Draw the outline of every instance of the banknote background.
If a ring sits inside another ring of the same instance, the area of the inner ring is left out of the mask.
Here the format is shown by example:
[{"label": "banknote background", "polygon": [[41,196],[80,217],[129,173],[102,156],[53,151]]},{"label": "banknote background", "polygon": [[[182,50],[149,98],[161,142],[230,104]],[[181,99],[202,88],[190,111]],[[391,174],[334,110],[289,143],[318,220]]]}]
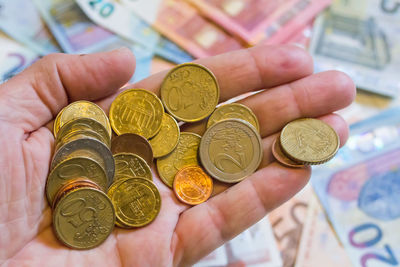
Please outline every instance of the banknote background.
[{"label": "banknote background", "polygon": [[259,44],[280,44],[291,43],[308,49],[314,58],[316,72],[334,69],[344,71],[352,77],[359,89],[354,104],[339,112],[351,126],[351,136],[347,144],[330,163],[314,169],[310,184],[289,201],[272,212],[262,220],[200,261],[195,266],[291,266],[302,267],[325,266],[400,266],[400,252],[400,119],[399,99],[400,85],[400,1],[396,0],[12,0],[0,0],[0,82],[6,81],[43,56],[55,52],[79,54],[110,50],[123,46],[129,47],[136,55],[137,67],[131,82],[138,81],[152,74],[192,60]]}]

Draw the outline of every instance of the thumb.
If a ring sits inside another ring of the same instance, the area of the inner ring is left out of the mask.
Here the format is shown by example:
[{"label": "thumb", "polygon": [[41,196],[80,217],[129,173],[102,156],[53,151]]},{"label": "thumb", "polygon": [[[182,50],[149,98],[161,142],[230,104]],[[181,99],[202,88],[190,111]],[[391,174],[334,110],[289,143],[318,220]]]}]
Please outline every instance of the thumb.
[{"label": "thumb", "polygon": [[38,61],[21,73],[0,86],[0,121],[6,122],[22,128],[26,132],[31,132],[41,127],[54,118],[54,117],[68,102],[83,99],[92,101],[101,99],[112,94],[130,80],[135,68],[135,60],[131,51],[125,47],[114,51],[83,55],[52,54],[45,57]]}]

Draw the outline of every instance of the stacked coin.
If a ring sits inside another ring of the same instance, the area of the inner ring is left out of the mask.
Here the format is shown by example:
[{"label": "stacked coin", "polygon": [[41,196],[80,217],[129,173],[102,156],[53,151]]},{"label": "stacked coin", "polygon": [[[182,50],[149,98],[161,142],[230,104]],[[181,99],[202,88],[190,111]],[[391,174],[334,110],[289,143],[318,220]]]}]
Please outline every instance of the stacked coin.
[{"label": "stacked coin", "polygon": [[325,123],[320,120],[309,118],[303,118],[292,121],[285,126],[278,137],[274,142],[272,146],[272,151],[275,158],[282,164],[289,167],[297,168],[304,167],[304,165],[313,165],[322,164],[328,161],[334,157],[338,150],[340,145],[340,140],[335,130]]},{"label": "stacked coin", "polygon": [[100,245],[111,233],[115,223],[115,214],[113,205],[105,193],[114,179],[115,163],[110,150],[111,138],[111,128],[108,118],[101,108],[93,103],[86,101],[77,101],[67,106],[57,115],[54,126],[55,144],[55,152],[51,164],[50,172],[46,184],[46,194],[49,204],[53,209],[53,225],[56,235],[61,242],[70,247],[80,249],[88,249]]}]

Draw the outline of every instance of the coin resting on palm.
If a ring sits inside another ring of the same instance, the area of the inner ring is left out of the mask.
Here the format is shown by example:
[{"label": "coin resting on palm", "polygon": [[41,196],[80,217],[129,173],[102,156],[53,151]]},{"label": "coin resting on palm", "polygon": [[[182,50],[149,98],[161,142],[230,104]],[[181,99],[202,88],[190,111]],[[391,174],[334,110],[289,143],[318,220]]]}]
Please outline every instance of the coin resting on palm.
[{"label": "coin resting on palm", "polygon": [[193,122],[201,120],[210,115],[214,110],[219,100],[219,87],[216,79],[212,72],[202,65],[191,63],[185,63],[173,68],[165,77],[160,89],[161,99],[167,111],[178,120],[189,122]]},{"label": "coin resting on palm", "polygon": [[170,115],[165,113],[162,120],[162,125],[160,131],[151,139],[149,141],[153,150],[155,158],[159,158],[167,155],[174,150],[178,143],[180,134],[180,130],[178,125],[174,118]]},{"label": "coin resting on palm", "polygon": [[137,134],[128,133],[117,136],[112,140],[111,149],[112,154],[125,153],[129,153],[136,154],[145,160],[147,164],[151,165],[153,161],[153,151],[152,147],[147,139]]},{"label": "coin resting on palm", "polygon": [[227,119],[240,119],[244,120],[248,122],[253,126],[255,127],[258,132],[260,131],[259,127],[259,123],[257,118],[250,108],[242,104],[236,103],[232,103],[228,104],[225,104],[219,107],[213,112],[208,120],[207,124],[207,128],[211,127],[211,126],[217,122]]},{"label": "coin resting on palm", "polygon": [[137,155],[132,153],[119,153],[114,155],[115,163],[115,176],[114,181],[123,178],[131,178],[140,177],[145,178],[151,181],[152,179],[152,175],[151,170],[149,166],[144,159]]},{"label": "coin resting on palm", "polygon": [[228,119],[216,123],[206,130],[200,142],[199,154],[201,162],[206,171],[214,178],[222,182],[231,183],[239,182],[254,172],[258,167],[261,161],[263,153],[262,152],[261,139],[255,128],[245,121],[238,119]]},{"label": "coin resting on palm", "polygon": [[69,158],[63,161],[56,166],[51,172],[48,177],[46,184],[46,194],[49,203],[51,207],[56,194],[60,188],[68,182],[68,181],[77,177],[84,177],[93,181],[104,191],[108,189],[108,180],[105,173],[104,169],[95,161],[88,157],[76,157],[72,158]]},{"label": "coin resting on palm", "polygon": [[156,218],[161,208],[161,196],[156,186],[149,180],[141,178],[129,178],[123,180],[115,185],[109,195],[114,206],[119,223],[128,227],[140,227],[148,224]]},{"label": "coin resting on palm", "polygon": [[157,159],[157,169],[160,177],[163,182],[172,189],[174,178],[177,172],[184,167],[189,166],[195,166],[199,165],[197,157],[199,144],[200,144],[201,137],[195,133],[185,132],[181,132],[178,144],[174,151],[168,155],[164,157]]},{"label": "coin resting on palm", "polygon": [[287,124],[282,130],[280,136],[280,142],[282,150],[286,156],[292,160],[301,164],[311,165],[324,163],[334,157],[340,146],[340,141],[338,136],[334,129],[320,120],[309,118],[304,118],[295,120]]},{"label": "coin resting on palm", "polygon": [[162,119],[164,113],[164,109],[161,100],[153,93],[147,90],[141,89],[128,89],[117,96],[117,98],[112,102],[109,113],[111,125],[114,131],[119,135],[126,133],[133,133],[138,134],[148,139],[157,134],[161,127]]},{"label": "coin resting on palm", "polygon": [[81,117],[79,118],[73,119],[64,124],[59,130],[55,142],[60,145],[67,143],[71,136],[72,136],[78,132],[83,132],[87,135],[89,134],[105,144],[109,147],[111,146],[111,137],[106,128],[102,124],[95,120],[90,118]]},{"label": "coin resting on palm", "polygon": [[95,120],[102,124],[106,129],[110,137],[111,135],[111,129],[108,117],[100,107],[93,103],[88,101],[80,100],[70,104],[66,107],[62,109],[60,116],[56,120],[54,132],[55,137],[57,137],[59,129],[70,121],[74,119],[81,118],[90,118]]},{"label": "coin resting on palm", "polygon": [[105,193],[93,187],[86,186],[84,187],[71,189],[62,196],[55,205],[53,213],[53,225],[57,238],[62,242],[69,247],[77,249],[89,249],[98,246],[107,238],[114,228],[115,220],[115,212],[112,203]]},{"label": "coin resting on palm", "polygon": [[198,166],[190,166],[182,169],[176,174],[173,185],[173,189],[178,199],[183,202],[190,205],[196,205],[201,203],[205,201],[210,197],[213,190],[213,183],[211,178]]},{"label": "coin resting on palm", "polygon": [[304,165],[296,162],[287,157],[282,151],[279,136],[273,141],[272,148],[272,153],[276,160],[282,164],[288,167],[296,168],[300,168],[304,167]]}]

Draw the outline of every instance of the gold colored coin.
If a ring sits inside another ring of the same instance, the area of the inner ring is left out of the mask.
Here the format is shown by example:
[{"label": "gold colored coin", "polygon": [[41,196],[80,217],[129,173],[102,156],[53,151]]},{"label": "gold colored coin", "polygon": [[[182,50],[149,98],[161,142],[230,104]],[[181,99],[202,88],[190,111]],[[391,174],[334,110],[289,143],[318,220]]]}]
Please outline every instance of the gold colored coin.
[{"label": "gold colored coin", "polygon": [[272,153],[276,160],[283,165],[287,167],[297,168],[301,168],[305,166],[292,160],[285,155],[282,151],[280,143],[279,136],[273,141],[272,148]]},{"label": "gold colored coin", "polygon": [[253,126],[255,127],[258,132],[260,131],[259,127],[259,123],[257,118],[250,108],[242,104],[236,103],[231,103],[229,104],[225,104],[217,108],[212,114],[209,118],[207,124],[207,128],[208,128],[217,122],[227,119],[240,119],[244,120],[248,122]]},{"label": "gold colored coin", "polygon": [[111,105],[109,114],[110,116],[111,125],[115,132],[119,135],[126,133],[132,133],[140,135],[148,139],[157,134],[161,127],[162,119],[164,113],[164,109],[161,100],[153,93],[144,89],[128,89],[117,96]]},{"label": "gold colored coin", "polygon": [[206,171],[214,178],[222,182],[231,183],[237,183],[253,173],[258,167],[262,159],[262,148],[261,139],[255,128],[245,121],[237,119],[228,119],[216,123],[207,129],[201,140],[199,153],[201,162]]},{"label": "gold colored coin", "polygon": [[281,147],[286,156],[295,161],[301,164],[309,165],[322,164],[333,158],[339,148],[340,142],[338,135],[332,127],[320,120],[309,118],[304,118],[295,120],[287,124],[282,130],[280,136]]},{"label": "gold colored coin", "polygon": [[[101,135],[96,132],[92,131],[82,130],[78,130],[80,131],[75,131],[71,132],[66,135],[65,135],[57,142],[56,140],[55,146],[55,150],[56,152],[64,145],[70,142],[80,139],[91,138],[99,141],[108,147],[103,141],[103,139]],[[59,137],[60,135],[56,136]]]},{"label": "gold colored coin", "polygon": [[179,140],[180,132],[179,126],[173,117],[165,113],[162,120],[162,125],[160,131],[153,138],[149,140],[152,148],[154,157],[159,158],[167,155],[173,151],[177,145]]},{"label": "gold colored coin", "polygon": [[108,180],[106,176],[105,172],[101,166],[95,161],[89,158],[81,157],[75,158],[70,158],[63,161],[56,166],[51,172],[48,177],[46,184],[46,195],[50,206],[52,205],[54,198],[59,189],[69,181],[79,177],[85,178],[89,179],[98,184],[100,188],[104,191],[106,191],[108,187]]},{"label": "gold colored coin", "polygon": [[152,174],[151,170],[149,166],[144,159],[137,155],[132,153],[119,153],[114,155],[115,165],[115,179],[117,180],[123,178],[133,178],[138,177],[145,178],[151,181],[152,179]]},{"label": "gold colored coin", "polygon": [[106,240],[113,230],[115,222],[115,213],[113,205],[107,195],[99,190],[89,187],[83,187],[71,191],[65,194],[58,202],[55,207],[53,214],[53,225],[57,238],[63,243],[69,247],[77,249],[90,249],[96,247]]},{"label": "gold colored coin", "polygon": [[197,157],[197,154],[201,138],[199,135],[193,133],[187,132],[181,132],[178,144],[173,152],[164,157],[157,159],[157,169],[160,177],[164,183],[168,186],[172,188],[174,178],[177,172],[184,167],[189,166],[197,166],[199,165]]},{"label": "gold colored coin", "polygon": [[110,137],[112,133],[110,123],[107,116],[101,108],[97,105],[93,103],[88,101],[81,100],[72,103],[65,107],[62,112],[60,116],[59,122],[59,128],[55,128],[55,136],[57,137],[58,132],[62,126],[74,119],[79,118],[90,118],[95,120],[102,124],[106,129]]},{"label": "gold colored coin", "polygon": [[173,189],[178,199],[183,202],[190,205],[196,205],[206,201],[210,197],[213,190],[213,184],[212,180],[200,167],[196,166],[190,166],[182,169],[176,174],[173,185]]},{"label": "gold colored coin", "polygon": [[62,128],[60,126],[60,118],[62,113],[65,108],[65,106],[57,115],[54,121],[53,130],[53,135],[56,137],[58,130],[58,129]]},{"label": "gold colored coin", "polygon": [[[114,181],[112,185],[109,188],[109,189],[107,193],[108,197],[112,200],[115,190],[119,184],[129,178],[121,178],[119,179]],[[115,225],[121,228],[128,229],[132,227],[126,225],[122,222],[116,217]],[[115,210],[116,208],[113,202],[114,208]]]},{"label": "gold colored coin", "polygon": [[219,100],[219,88],[217,80],[213,73],[205,67],[201,65],[193,63],[187,63],[176,66],[166,76],[161,86],[160,92],[162,101],[167,111],[178,120],[189,122],[193,122],[201,120],[210,115],[214,110]]},{"label": "gold colored coin", "polygon": [[50,169],[53,170],[59,163],[68,158],[78,157],[79,156],[84,155],[95,160],[102,166],[106,173],[108,180],[108,185],[112,185],[111,184],[114,178],[115,168],[115,164],[113,156],[111,152],[107,146],[101,142],[96,139],[90,138],[80,138],[67,143],[59,148],[54,155],[51,164]]},{"label": "gold colored coin", "polygon": [[161,208],[161,196],[156,186],[149,180],[141,178],[129,178],[117,184],[117,185],[112,195],[112,201],[115,206],[116,216],[121,223],[125,226],[136,227],[140,227],[148,224],[156,218]]},{"label": "gold colored coin", "polygon": [[60,128],[56,138],[56,143],[57,145],[61,143],[66,144],[67,142],[65,139],[67,139],[76,132],[81,131],[89,132],[87,133],[100,141],[104,143],[109,147],[111,146],[111,137],[106,128],[102,124],[95,120],[90,118],[77,118],[73,119],[65,124]]}]

